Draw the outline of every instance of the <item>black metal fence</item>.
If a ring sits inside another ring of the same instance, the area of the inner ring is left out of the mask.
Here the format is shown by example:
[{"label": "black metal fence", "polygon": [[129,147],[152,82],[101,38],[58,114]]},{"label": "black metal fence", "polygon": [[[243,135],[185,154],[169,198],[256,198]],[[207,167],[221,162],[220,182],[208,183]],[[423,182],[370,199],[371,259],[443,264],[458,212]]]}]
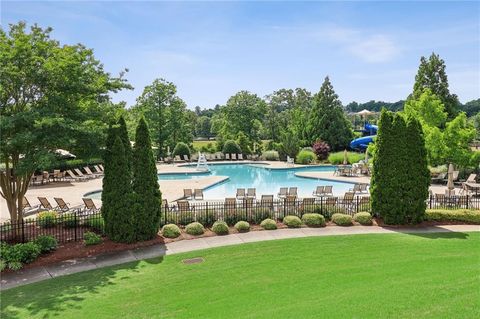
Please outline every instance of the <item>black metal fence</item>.
[{"label": "black metal fence", "polygon": [[[284,199],[264,200],[246,199],[242,200],[230,199],[223,201],[181,201],[162,207],[162,212],[160,226],[171,223],[183,226],[195,221],[202,223],[205,227],[210,227],[215,221],[222,220],[231,226],[237,222],[243,220],[256,224],[267,218],[281,220],[287,215],[294,215],[300,217],[307,213],[320,213],[328,219],[334,214],[339,213],[353,215],[358,212],[365,211],[371,211],[370,200],[369,196],[356,196],[352,198],[333,197],[294,199]],[[13,223],[7,222],[0,225],[0,241],[15,242],[27,242],[35,239],[42,235],[54,235],[60,243],[83,240],[83,236],[86,231],[93,231],[100,234],[104,233],[104,220],[99,212],[87,212],[77,209],[66,212],[55,214],[43,213],[35,218],[27,219],[19,223]],[[427,201],[427,209],[475,209],[480,210],[480,197],[464,196],[454,196],[450,197],[432,196]]]}]

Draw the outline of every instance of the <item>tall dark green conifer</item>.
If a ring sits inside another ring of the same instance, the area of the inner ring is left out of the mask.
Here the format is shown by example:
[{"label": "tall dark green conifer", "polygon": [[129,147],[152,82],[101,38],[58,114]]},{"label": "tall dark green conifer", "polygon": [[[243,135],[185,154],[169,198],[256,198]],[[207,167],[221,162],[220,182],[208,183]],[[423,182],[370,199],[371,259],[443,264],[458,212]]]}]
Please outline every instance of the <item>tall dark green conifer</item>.
[{"label": "tall dark green conifer", "polygon": [[131,243],[135,240],[135,230],[133,226],[132,201],[132,189],[130,175],[128,168],[127,161],[124,148],[123,143],[120,137],[116,136],[111,151],[109,162],[106,167],[103,184],[102,199],[107,199],[107,201],[102,203],[102,210],[105,220],[106,233],[109,238],[114,241]]},{"label": "tall dark green conifer", "polygon": [[408,143],[408,152],[410,157],[409,168],[408,166],[410,178],[406,181],[405,188],[407,192],[408,204],[409,208],[407,218],[407,222],[412,223],[418,223],[422,221],[426,208],[426,201],[428,197],[428,191],[430,183],[430,173],[428,169],[427,153],[424,140],[422,127],[419,121],[413,117],[409,117],[407,120],[407,134],[406,139]]},{"label": "tall dark green conifer", "polygon": [[132,172],[132,149],[125,120],[123,116],[121,116],[118,121],[118,128],[117,128],[119,136],[124,146],[125,154],[127,159],[128,171]]},{"label": "tall dark green conifer", "polygon": [[103,154],[104,168],[104,174],[102,192],[101,196],[102,204],[101,212],[107,228],[111,225],[110,220],[110,215],[109,208],[113,205],[111,205],[114,200],[111,195],[112,194],[111,190],[113,189],[114,185],[112,182],[112,174],[115,174],[111,166],[112,151],[113,145],[117,136],[116,133],[116,130],[111,123],[107,131],[106,146]]},{"label": "tall dark green conifer", "polygon": [[134,217],[136,240],[146,240],[154,238],[158,234],[161,212],[161,194],[159,188],[157,172],[148,128],[145,119],[141,118],[137,127],[133,155],[135,159],[133,166],[133,179],[132,186],[135,197]]},{"label": "tall dark green conifer", "polygon": [[328,143],[332,150],[342,150],[349,146],[348,145],[353,137],[353,134],[350,122],[346,118],[342,106],[337,94],[336,94],[330,81],[327,75],[319,91],[314,97],[313,102],[313,106],[310,118],[307,124],[309,129],[307,129],[309,142],[312,143],[319,139],[320,139]]}]

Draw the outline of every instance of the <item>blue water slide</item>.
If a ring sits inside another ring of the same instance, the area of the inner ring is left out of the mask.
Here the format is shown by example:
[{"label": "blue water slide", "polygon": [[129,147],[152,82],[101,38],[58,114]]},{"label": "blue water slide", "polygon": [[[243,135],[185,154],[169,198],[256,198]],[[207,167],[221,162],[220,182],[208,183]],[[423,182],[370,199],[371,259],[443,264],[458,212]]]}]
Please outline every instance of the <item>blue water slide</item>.
[{"label": "blue water slide", "polygon": [[375,138],[376,138],[376,134],[378,130],[378,126],[370,124],[371,123],[366,123],[364,127],[364,128],[363,132],[366,136],[355,139],[350,143],[350,148],[365,151],[368,146],[368,144],[373,143]]}]

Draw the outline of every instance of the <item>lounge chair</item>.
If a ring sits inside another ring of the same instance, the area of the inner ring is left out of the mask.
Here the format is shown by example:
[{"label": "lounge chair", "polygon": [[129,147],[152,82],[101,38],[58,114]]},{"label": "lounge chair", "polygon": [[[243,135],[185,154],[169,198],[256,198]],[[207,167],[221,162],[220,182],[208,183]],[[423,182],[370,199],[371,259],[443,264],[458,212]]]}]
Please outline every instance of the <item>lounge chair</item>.
[{"label": "lounge chair", "polygon": [[204,199],[203,190],[201,189],[194,189],[194,199],[197,200],[202,200]]},{"label": "lounge chair", "polygon": [[93,178],[98,177],[102,174],[92,172],[88,166],[84,167],[84,169],[87,174],[87,176],[92,176],[95,177]]},{"label": "lounge chair", "polygon": [[183,155],[183,158],[185,162],[189,162],[189,158],[188,155]]},{"label": "lounge chair", "polygon": [[184,213],[192,211],[196,210],[195,209],[195,207],[190,205],[190,203],[186,200],[178,200],[177,203],[179,213]]},{"label": "lounge chair", "polygon": [[364,183],[360,184],[360,193],[368,193],[368,184]]},{"label": "lounge chair", "polygon": [[225,211],[228,212],[232,212],[236,211],[237,206],[237,202],[236,198],[225,198],[224,207]]},{"label": "lounge chair", "polygon": [[50,175],[48,171],[44,171],[42,172],[43,178],[43,183],[45,183],[45,184],[50,182]]},{"label": "lounge chair", "polygon": [[325,202],[325,205],[329,207],[333,207],[336,206],[338,199],[337,197],[328,197]]},{"label": "lounge chair", "polygon": [[57,205],[54,209],[55,211],[64,212],[69,211],[71,209],[68,205],[70,204],[68,203],[67,203],[62,199],[64,198],[55,198],[54,196],[54,199],[57,204]]},{"label": "lounge chair", "polygon": [[86,179],[91,179],[96,177],[93,175],[86,175],[81,172],[80,169],[76,168],[74,170],[78,176],[88,178]]},{"label": "lounge chair", "polygon": [[358,207],[359,211],[371,210],[370,209],[370,197],[368,196],[361,196],[358,202]]},{"label": "lounge chair", "polygon": [[329,185],[328,185],[324,187],[324,196],[333,196],[333,186]]},{"label": "lounge chair", "polygon": [[246,197],[245,189],[244,188],[240,188],[236,190],[236,198],[238,199],[242,199]]},{"label": "lounge chair", "polygon": [[272,195],[263,195],[261,196],[260,207],[264,208],[268,208],[273,210],[273,206],[274,196]]},{"label": "lounge chair", "polygon": [[353,192],[346,192],[344,195],[343,199],[343,203],[344,207],[347,211],[352,211],[354,206],[354,201],[355,193]]},{"label": "lounge chair", "polygon": [[256,197],[256,188],[248,188],[247,191],[246,197],[249,198],[255,199]]},{"label": "lounge chair", "polygon": [[324,195],[324,186],[317,186],[315,191],[312,194],[312,196],[321,197],[325,196]]},{"label": "lounge chair", "polygon": [[29,213],[38,211],[38,210],[41,205],[32,206],[26,197],[24,196],[22,200],[22,210],[24,214],[28,214]]},{"label": "lounge chair", "polygon": [[43,208],[47,210],[53,210],[53,206],[50,203],[46,197],[37,197],[40,203],[40,208]]},{"label": "lounge chair", "polygon": [[232,160],[237,160],[237,155],[234,153],[232,153],[231,156]]},{"label": "lounge chair", "polygon": [[99,211],[95,204],[91,198],[82,198],[82,199],[84,203],[84,212],[94,213]]},{"label": "lounge chair", "polygon": [[302,202],[300,206],[300,211],[302,212],[309,211],[313,211],[315,206],[315,198],[303,198]]},{"label": "lounge chair", "polygon": [[174,158],[174,162],[182,162],[182,160],[180,156],[178,155],[177,154]]},{"label": "lounge chair", "polygon": [[103,175],[104,173],[97,164],[96,166],[95,164],[94,168],[98,174]]},{"label": "lounge chair", "polygon": [[[453,182],[457,182],[459,177],[459,171],[453,171],[452,176]],[[443,183],[445,183],[445,185],[448,181],[448,174],[445,175],[447,176],[443,179]]]},{"label": "lounge chair", "polygon": [[296,196],[294,197],[298,196],[297,189],[297,187],[290,187],[288,193],[289,196]]},{"label": "lounge chair", "polygon": [[101,164],[98,165],[103,172],[105,170],[103,165]]},{"label": "lounge chair", "polygon": [[225,154],[225,160],[230,160],[230,155],[229,154]]},{"label": "lounge chair", "polygon": [[243,199],[243,207],[247,209],[247,210],[251,210],[252,207],[253,209],[254,198],[249,198],[247,197]]},{"label": "lounge chair", "polygon": [[71,170],[68,170],[66,171],[68,176],[72,179],[76,181],[85,181],[88,179],[85,176],[81,177],[83,176],[78,176],[74,174]]},{"label": "lounge chair", "polygon": [[288,187],[281,187],[279,193],[277,194],[279,198],[285,198],[288,194]]},{"label": "lounge chair", "polygon": [[292,158],[288,156],[287,157],[287,166],[294,166],[294,158]]},{"label": "lounge chair", "polygon": [[182,196],[186,199],[191,199],[193,196],[192,190],[190,189],[183,189],[184,196]]},{"label": "lounge chair", "polygon": [[470,174],[468,178],[465,181],[465,183],[475,183],[476,181],[477,174]]},{"label": "lounge chair", "polygon": [[351,192],[361,192],[361,189],[360,184],[354,184],[354,187],[348,190]]},{"label": "lounge chair", "polygon": [[60,180],[64,179],[65,175],[65,173],[60,170],[54,170],[53,175],[54,182],[55,181],[60,181]]},{"label": "lounge chair", "polygon": [[243,160],[243,154],[238,154],[238,160]]},{"label": "lounge chair", "polygon": [[285,211],[288,215],[289,214],[295,213],[296,204],[297,200],[297,196],[295,195],[287,195],[284,200],[285,201],[284,204]]}]

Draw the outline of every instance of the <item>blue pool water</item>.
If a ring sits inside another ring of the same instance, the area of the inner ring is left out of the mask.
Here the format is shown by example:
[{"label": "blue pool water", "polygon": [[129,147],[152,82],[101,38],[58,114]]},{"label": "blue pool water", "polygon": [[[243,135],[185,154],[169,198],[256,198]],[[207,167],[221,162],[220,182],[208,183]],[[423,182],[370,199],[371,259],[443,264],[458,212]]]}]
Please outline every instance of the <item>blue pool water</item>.
[{"label": "blue pool water", "polygon": [[[204,191],[205,199],[222,199],[226,197],[235,197],[237,188],[247,188],[252,187],[256,188],[257,197],[266,194],[276,195],[279,191],[280,187],[297,187],[299,197],[310,197],[317,186],[326,185],[332,185],[334,194],[343,194],[354,186],[349,183],[336,182],[332,181],[303,178],[295,176],[295,172],[314,171],[333,171],[335,167],[327,166],[323,166],[287,169],[269,169],[268,166],[241,165],[235,164],[218,164],[216,165],[209,165],[210,171],[210,175],[219,176],[229,176],[228,180],[219,184],[211,186]],[[198,176],[191,176],[191,178],[201,178]]]},{"label": "blue pool water", "polygon": [[[256,188],[257,197],[266,194],[276,195],[279,191],[280,187],[297,187],[299,197],[310,197],[317,186],[332,185],[334,194],[339,195],[343,194],[354,186],[350,183],[304,178],[295,176],[295,172],[316,171],[333,171],[335,167],[329,166],[320,166],[299,168],[283,169],[271,169],[267,166],[238,164],[215,164],[209,166],[210,172],[204,173],[181,173],[159,174],[160,185],[162,180],[183,180],[203,178],[207,176],[226,176],[230,179],[212,186],[204,190],[204,198],[210,200],[216,200],[228,197],[235,197],[237,188],[248,188],[252,187]],[[96,198],[100,198],[100,192],[95,192],[88,195],[88,197]]]}]

